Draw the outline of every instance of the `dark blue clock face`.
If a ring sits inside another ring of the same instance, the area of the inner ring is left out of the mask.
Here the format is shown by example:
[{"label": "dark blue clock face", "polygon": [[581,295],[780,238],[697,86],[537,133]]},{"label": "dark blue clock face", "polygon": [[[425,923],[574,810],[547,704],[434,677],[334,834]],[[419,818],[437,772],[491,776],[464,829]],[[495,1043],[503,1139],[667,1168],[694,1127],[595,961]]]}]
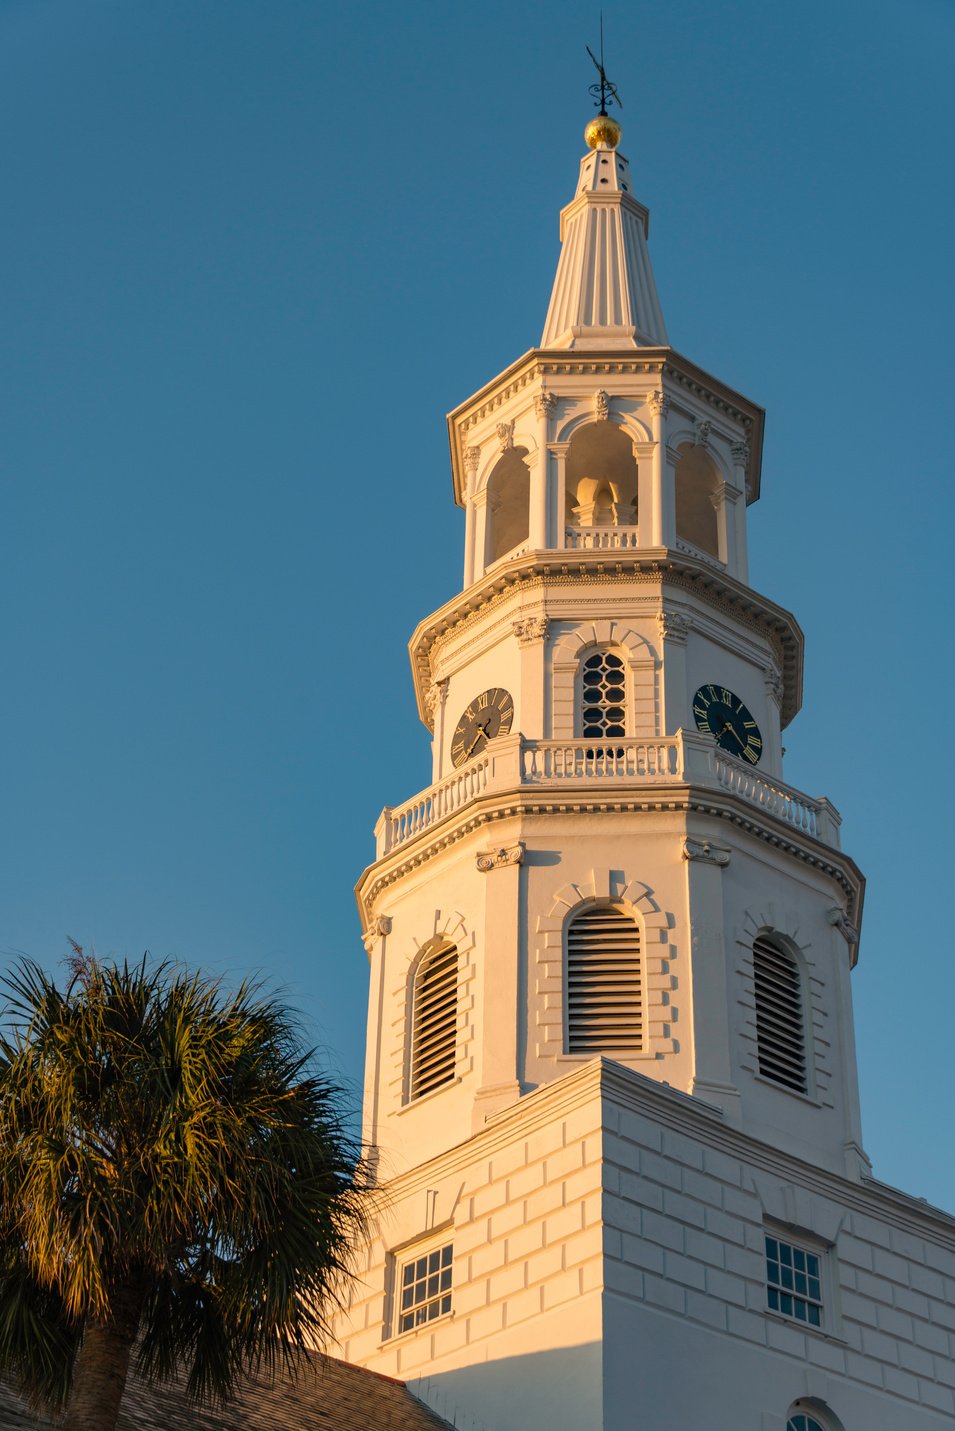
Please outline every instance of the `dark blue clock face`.
[{"label": "dark blue clock face", "polygon": [[745,705],[734,693],[722,686],[707,684],[698,689],[693,699],[693,711],[698,730],[713,735],[721,749],[754,765],[758,763],[761,757],[763,744],[758,725]]}]

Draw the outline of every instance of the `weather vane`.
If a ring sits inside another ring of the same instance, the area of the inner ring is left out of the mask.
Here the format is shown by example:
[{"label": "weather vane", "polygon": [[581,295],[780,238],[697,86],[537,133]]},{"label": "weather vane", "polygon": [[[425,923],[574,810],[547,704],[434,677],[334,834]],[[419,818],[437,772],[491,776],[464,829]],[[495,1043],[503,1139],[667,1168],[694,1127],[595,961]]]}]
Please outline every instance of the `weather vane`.
[{"label": "weather vane", "polygon": [[589,93],[593,96],[595,103],[599,108],[598,112],[602,116],[607,116],[607,104],[615,104],[622,109],[622,102],[614,84],[607,79],[603,61],[604,57],[603,32],[603,19],[601,11],[600,20],[600,57],[599,61],[589,46],[585,46],[599,74],[599,82],[592,84],[589,88]]}]

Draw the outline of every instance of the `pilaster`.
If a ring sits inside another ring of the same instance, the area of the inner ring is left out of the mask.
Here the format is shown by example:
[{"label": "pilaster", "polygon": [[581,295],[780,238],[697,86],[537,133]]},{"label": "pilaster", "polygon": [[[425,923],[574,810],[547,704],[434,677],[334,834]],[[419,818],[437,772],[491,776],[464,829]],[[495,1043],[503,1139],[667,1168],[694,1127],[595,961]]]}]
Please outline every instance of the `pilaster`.
[{"label": "pilaster", "polygon": [[363,943],[370,962],[369,995],[367,1021],[365,1075],[363,1093],[362,1143],[364,1155],[373,1171],[377,1166],[379,1147],[380,1088],[381,1084],[380,1067],[382,1048],[386,942],[392,927],[391,917],[384,915],[375,915],[363,937]]},{"label": "pilaster", "polygon": [[486,876],[483,966],[482,970],[480,1084],[474,1100],[473,1131],[478,1131],[491,1114],[517,1101],[521,1092],[518,1067],[519,1020],[522,1003],[520,987],[520,937],[521,870],[525,846],[519,841],[478,853],[475,861],[478,871]]},{"label": "pilaster", "polygon": [[531,468],[530,481],[529,542],[531,550],[540,550],[549,546],[549,510],[551,506],[549,488],[550,453],[548,448],[549,426],[557,407],[557,395],[549,392],[540,392],[535,399],[535,412],[538,419],[538,458]]},{"label": "pilaster", "polygon": [[726,1118],[736,1126],[741,1124],[740,1094],[733,1080],[731,1060],[732,1034],[729,1010],[729,985],[725,941],[725,916],[723,896],[723,870],[731,863],[730,847],[688,836],[682,844],[686,873],[688,927],[691,932],[693,1069],[692,1094],[722,1108]]}]

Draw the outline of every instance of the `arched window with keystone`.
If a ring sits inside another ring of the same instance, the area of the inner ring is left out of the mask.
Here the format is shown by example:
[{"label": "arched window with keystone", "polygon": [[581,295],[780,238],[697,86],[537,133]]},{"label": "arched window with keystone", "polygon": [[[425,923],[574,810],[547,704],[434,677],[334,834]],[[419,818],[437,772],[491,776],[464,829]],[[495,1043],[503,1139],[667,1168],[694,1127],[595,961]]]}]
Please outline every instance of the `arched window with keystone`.
[{"label": "arched window with keystone", "polygon": [[795,1092],[809,1092],[807,1046],[805,1023],[803,979],[799,961],[787,942],[771,932],[758,934],[753,943],[753,964],[758,1066],[762,1076]]},{"label": "arched window with keystone", "polygon": [[624,737],[627,733],[627,712],[626,667],[623,653],[613,649],[598,649],[586,654],[582,660],[580,674],[580,707],[581,735],[585,738],[597,738]]},{"label": "arched window with keystone", "polygon": [[644,1051],[644,1027],[641,929],[629,910],[612,903],[599,903],[587,906],[572,917],[566,929],[565,994],[566,1018],[566,1050],[568,1054],[615,1056],[625,1060]]},{"label": "arched window with keystone", "polygon": [[414,974],[411,998],[411,1021],[409,1087],[411,1099],[416,1099],[454,1080],[456,1059],[458,988],[458,950],[454,944],[444,942],[427,951],[421,959]]}]

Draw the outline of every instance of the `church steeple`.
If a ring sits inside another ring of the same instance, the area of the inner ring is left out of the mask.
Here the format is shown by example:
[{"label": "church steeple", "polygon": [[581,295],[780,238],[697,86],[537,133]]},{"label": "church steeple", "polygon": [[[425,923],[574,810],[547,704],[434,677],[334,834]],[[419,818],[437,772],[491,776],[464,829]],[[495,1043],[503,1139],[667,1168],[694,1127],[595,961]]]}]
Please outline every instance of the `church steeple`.
[{"label": "church steeple", "polygon": [[561,253],[541,343],[541,348],[609,350],[667,346],[668,340],[647,246],[649,211],[634,198],[629,162],[617,149],[621,133],[619,123],[603,113],[589,122],[584,133],[590,150],[581,161],[576,195],[560,214]]}]

